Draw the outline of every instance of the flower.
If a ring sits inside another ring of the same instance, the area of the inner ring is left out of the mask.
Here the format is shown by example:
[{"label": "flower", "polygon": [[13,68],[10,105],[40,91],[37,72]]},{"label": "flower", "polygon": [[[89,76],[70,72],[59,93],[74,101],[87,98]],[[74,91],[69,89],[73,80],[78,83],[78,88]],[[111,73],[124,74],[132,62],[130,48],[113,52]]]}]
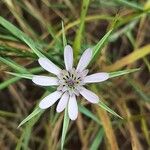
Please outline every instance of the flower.
[{"label": "flower", "polygon": [[90,62],[92,57],[92,49],[88,48],[82,55],[76,68],[77,69],[73,68],[73,51],[71,46],[67,45],[64,49],[64,55],[65,69],[63,70],[61,69],[48,59],[46,58],[39,58],[38,61],[42,68],[43,68],[47,71],[57,76],[55,77],[51,77],[38,75],[34,75],[32,79],[33,82],[38,85],[45,86],[58,86],[56,91],[52,93],[47,96],[39,103],[39,108],[44,109],[48,108],[54,104],[58,99],[59,101],[56,109],[57,111],[58,112],[62,112],[67,106],[68,108],[68,113],[69,117],[71,120],[75,120],[77,118],[78,114],[78,110],[77,101],[76,97],[80,95],[81,95],[87,100],[92,103],[97,103],[99,102],[99,98],[96,94],[89,90],[84,87],[85,84],[100,82],[107,80],[109,78],[109,74],[104,72],[92,74],[93,75],[86,75],[88,74],[88,70],[86,68]]}]

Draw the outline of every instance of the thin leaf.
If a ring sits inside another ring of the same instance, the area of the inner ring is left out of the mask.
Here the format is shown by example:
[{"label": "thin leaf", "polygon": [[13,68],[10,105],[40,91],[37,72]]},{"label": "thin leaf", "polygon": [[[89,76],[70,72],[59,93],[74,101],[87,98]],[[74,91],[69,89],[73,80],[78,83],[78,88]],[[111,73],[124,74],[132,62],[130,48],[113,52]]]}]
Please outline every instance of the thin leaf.
[{"label": "thin leaf", "polygon": [[101,101],[97,104],[100,106],[100,107],[107,111],[115,116],[120,117],[118,118],[122,119],[124,119],[120,116],[115,112],[111,109],[105,104]]},{"label": "thin leaf", "polygon": [[92,59],[94,59],[100,54],[103,47],[108,40],[113,30],[111,28],[111,30],[107,32],[101,40],[94,46],[93,51],[93,55]]},{"label": "thin leaf", "polygon": [[12,24],[2,17],[0,15],[0,24],[15,36],[22,41],[24,41],[33,51],[38,57],[45,57],[37,48],[38,46],[35,42],[24,33]]},{"label": "thin leaf", "polygon": [[0,110],[0,116],[5,117],[9,117],[18,118],[19,116],[17,113],[11,112]]},{"label": "thin leaf", "polygon": [[131,53],[124,57],[119,60],[118,60],[111,65],[105,67],[105,70],[111,71],[120,69],[121,68],[129,64],[133,64],[131,63],[135,62],[140,59],[145,57],[145,56],[150,54],[150,44],[149,44],[147,45],[146,45],[137,49],[136,49]]},{"label": "thin leaf", "polygon": [[37,115],[30,119],[31,120],[27,122],[24,129],[23,128],[23,132],[17,144],[15,149],[18,150],[23,150],[21,149],[26,150],[28,149],[28,145],[30,138],[32,129],[34,125],[39,119],[43,112],[44,111],[42,111],[37,114]]},{"label": "thin leaf", "polygon": [[[12,84],[16,82],[22,78],[23,77],[15,77],[8,79],[1,83],[0,84],[0,90],[4,89],[5,88],[11,84]],[[38,73],[42,71],[43,69],[41,67],[37,67],[32,69],[31,70],[30,68],[29,73],[31,72],[31,74],[34,73]],[[21,76],[20,73],[19,75]],[[17,72],[17,74],[18,74],[18,73]]]},{"label": "thin leaf", "polygon": [[82,41],[84,28],[85,20],[85,19],[87,12],[89,4],[90,1],[88,0],[83,0],[82,8],[81,12],[80,23],[79,29],[77,30],[73,46],[75,53],[75,57],[76,55],[75,59],[77,57],[80,49],[81,49],[81,45]]},{"label": "thin leaf", "polygon": [[101,128],[94,139],[94,140],[91,146],[90,145],[90,150],[98,150],[99,146],[101,143],[104,136],[104,130],[105,129]]},{"label": "thin leaf", "polygon": [[66,107],[65,111],[63,123],[62,135],[61,140],[61,150],[63,150],[65,139],[67,132],[69,124],[69,118],[68,114],[68,110]]},{"label": "thin leaf", "polygon": [[5,88],[11,84],[12,84],[19,80],[20,79],[22,79],[18,77],[14,77],[9,79],[8,79],[5,81],[1,83],[0,84],[0,90],[4,89]]},{"label": "thin leaf", "polygon": [[10,72],[5,72],[7,73],[17,77],[29,79],[32,79],[33,77],[33,75],[31,74],[22,74]]},{"label": "thin leaf", "polygon": [[99,119],[90,111],[86,108],[84,106],[78,105],[79,109],[79,111],[88,117],[95,121],[96,123],[101,124]]},{"label": "thin leaf", "polygon": [[7,58],[7,59],[0,56],[0,61],[4,63],[18,72],[23,73],[27,73],[28,71],[23,67],[19,65],[13,61]]},{"label": "thin leaf", "polygon": [[127,0],[113,0],[121,4],[123,4],[123,7],[125,5],[129,7],[139,11],[143,11],[143,7],[141,5],[134,2],[130,2]]},{"label": "thin leaf", "polygon": [[109,73],[109,78],[112,78],[120,76],[131,73],[135,72],[140,70],[140,68],[135,68],[137,69],[130,69],[119,71]]},{"label": "thin leaf", "polygon": [[35,43],[34,44],[33,40],[28,37],[26,37],[22,36],[22,40],[31,48],[36,55],[40,58],[42,57],[42,58],[46,57],[35,47],[37,47]]},{"label": "thin leaf", "polygon": [[31,119],[41,112],[44,111],[38,107],[39,108],[37,108],[29,115],[19,124],[18,128],[24,124]]},{"label": "thin leaf", "polygon": [[133,87],[136,92],[144,101],[149,102],[150,102],[150,96],[146,95],[146,92],[145,94],[142,88],[143,87],[139,87],[141,86],[134,81],[134,80],[127,78],[127,82],[129,82],[129,84]]},{"label": "thin leaf", "polygon": [[64,48],[67,44],[67,42],[65,34],[64,24],[62,20],[62,34],[63,44]]}]

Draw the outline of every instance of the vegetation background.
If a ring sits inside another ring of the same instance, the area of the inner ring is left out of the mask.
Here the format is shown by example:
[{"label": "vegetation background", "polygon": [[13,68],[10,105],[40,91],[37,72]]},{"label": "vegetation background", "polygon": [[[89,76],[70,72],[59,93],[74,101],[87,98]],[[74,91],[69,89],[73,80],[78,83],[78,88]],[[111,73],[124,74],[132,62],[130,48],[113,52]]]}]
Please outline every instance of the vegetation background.
[{"label": "vegetation background", "polygon": [[[97,106],[87,103],[84,99],[78,100],[84,108],[79,108],[80,112],[77,121],[70,122],[64,145],[64,149],[73,150],[95,150],[99,149],[104,150],[146,150],[150,149],[150,62],[150,19],[149,15],[150,11],[150,0],[71,0],[1,0],[0,3],[0,92],[0,149],[3,150],[21,149],[26,150],[55,150],[60,149],[63,119],[64,113],[57,114],[54,106],[43,113],[45,114],[40,113],[34,117],[28,122],[19,128],[16,128],[22,120],[31,113],[38,102],[44,95],[46,90],[34,85],[30,80],[22,79],[19,77],[15,77],[7,73],[8,71],[25,73],[28,70],[33,73],[38,73],[42,70],[38,66],[36,54],[30,50],[37,48],[58,65],[63,66],[62,24],[62,19],[64,23],[64,28],[68,43],[74,47],[74,52],[77,60],[84,50],[88,47],[94,46],[113,27],[113,31],[106,41],[100,55],[97,53],[94,63],[90,65],[91,72],[97,72],[104,71],[108,72],[133,68],[140,68],[140,70],[131,74],[114,78],[97,86],[92,85],[91,89],[98,93],[102,101],[124,118],[123,120],[114,116]],[[19,32],[12,25],[10,27],[9,21],[31,38],[35,42],[27,43],[23,33]],[[4,18],[9,22],[5,22]]]}]

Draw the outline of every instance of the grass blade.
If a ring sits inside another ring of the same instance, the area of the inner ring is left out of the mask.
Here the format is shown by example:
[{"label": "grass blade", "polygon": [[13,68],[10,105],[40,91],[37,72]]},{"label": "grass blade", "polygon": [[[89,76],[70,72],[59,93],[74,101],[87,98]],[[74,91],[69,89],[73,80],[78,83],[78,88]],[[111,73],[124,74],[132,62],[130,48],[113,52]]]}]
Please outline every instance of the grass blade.
[{"label": "grass blade", "polygon": [[81,20],[79,28],[77,31],[77,34],[76,34],[73,46],[75,53],[75,59],[78,55],[80,48],[81,50],[81,45],[83,34],[82,36],[84,29],[85,19],[87,12],[87,11],[89,4],[89,0],[83,0],[83,2],[82,7],[80,20]]},{"label": "grass blade", "polygon": [[61,141],[61,150],[63,150],[65,139],[67,132],[69,124],[69,121],[68,110],[66,106],[64,117],[63,124],[62,134]]},{"label": "grass blade", "polygon": [[33,78],[33,75],[31,74],[22,74],[10,72],[5,72],[7,73],[14,76],[22,78],[31,79]]},{"label": "grass blade", "polygon": [[64,48],[67,44],[67,42],[65,34],[64,24],[62,20],[62,34],[63,44]]},{"label": "grass blade", "polygon": [[105,70],[114,71],[112,70],[117,70],[123,67],[136,61],[144,57],[145,57],[145,56],[150,54],[150,44],[146,45],[135,50],[131,53],[124,57],[119,60],[118,60],[114,63],[112,65],[108,66],[105,67]]},{"label": "grass blade", "polygon": [[127,0],[114,0],[117,2],[121,4],[126,5],[126,6],[134,9],[139,11],[143,11],[143,9],[141,5],[139,4],[134,3],[136,2],[130,2]]},{"label": "grass blade", "polygon": [[140,68],[135,68],[137,69],[130,69],[119,71],[109,73],[109,78],[112,78],[120,76],[131,73],[135,72],[140,70]]},{"label": "grass blade", "polygon": [[78,105],[79,109],[79,111],[88,117],[95,121],[96,123],[101,124],[99,119],[90,111],[86,108],[84,106]]},{"label": "grass blade", "polygon": [[93,55],[92,60],[96,59],[97,55],[98,57],[99,55],[100,54],[103,47],[108,40],[113,30],[111,28],[111,30],[107,32],[101,40],[94,46],[93,51]]},{"label": "grass blade", "polygon": [[1,83],[0,84],[0,90],[2,90],[10,85],[14,83],[20,79],[22,79],[18,77],[14,77],[9,79],[8,79],[5,81]]},{"label": "grass blade", "polygon": [[1,57],[0,56],[0,61],[7,65],[18,72],[23,73],[27,73],[28,71],[23,67],[19,65],[13,61],[7,58],[8,59]]},{"label": "grass blade", "polygon": [[101,107],[101,108],[107,111],[115,116],[120,117],[118,118],[122,119],[124,119],[120,116],[115,112],[111,109],[105,104],[101,101],[97,104]]},{"label": "grass blade", "polygon": [[28,37],[22,36],[23,41],[28,45],[39,58],[44,57],[45,57],[37,48],[36,44],[33,42],[33,40]]},{"label": "grass blade", "polygon": [[18,128],[24,124],[31,119],[41,112],[44,111],[38,107],[29,115],[19,124]]},{"label": "grass blade", "polygon": [[38,57],[45,57],[37,48],[38,46],[35,42],[24,33],[15,26],[2,17],[0,15],[0,24],[10,32],[16,37],[22,41],[24,41],[33,51]]},{"label": "grass blade", "polygon": [[98,150],[99,145],[100,145],[104,136],[104,131],[102,127],[97,134],[90,148],[90,150]]}]

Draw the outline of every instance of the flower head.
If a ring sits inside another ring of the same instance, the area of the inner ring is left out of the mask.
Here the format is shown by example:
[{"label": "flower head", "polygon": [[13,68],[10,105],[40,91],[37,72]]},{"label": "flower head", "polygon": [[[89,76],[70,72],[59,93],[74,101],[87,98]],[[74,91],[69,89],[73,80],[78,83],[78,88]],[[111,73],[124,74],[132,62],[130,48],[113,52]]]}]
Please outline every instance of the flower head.
[{"label": "flower head", "polygon": [[86,50],[85,51],[82,55],[76,68],[76,70],[73,66],[73,51],[71,47],[72,46],[66,45],[64,51],[64,55],[65,69],[63,70],[61,69],[48,59],[46,58],[39,58],[38,62],[41,66],[43,68],[47,71],[57,76],[55,77],[50,77],[46,76],[36,75],[33,76],[32,81],[36,84],[43,86],[58,86],[56,91],[52,93],[47,96],[39,103],[39,108],[44,109],[48,108],[54,104],[58,99],[59,101],[56,109],[58,113],[59,112],[62,112],[67,106],[68,108],[68,114],[71,120],[75,120],[77,118],[78,114],[78,110],[77,101],[76,97],[80,95],[81,95],[87,100],[92,103],[97,103],[99,102],[99,98],[96,94],[89,90],[85,88],[84,87],[85,84],[92,83],[101,82],[106,80],[109,78],[109,74],[104,72],[92,74],[93,75],[86,75],[88,74],[88,70],[86,68],[90,62],[92,57],[92,51],[90,48]]}]

